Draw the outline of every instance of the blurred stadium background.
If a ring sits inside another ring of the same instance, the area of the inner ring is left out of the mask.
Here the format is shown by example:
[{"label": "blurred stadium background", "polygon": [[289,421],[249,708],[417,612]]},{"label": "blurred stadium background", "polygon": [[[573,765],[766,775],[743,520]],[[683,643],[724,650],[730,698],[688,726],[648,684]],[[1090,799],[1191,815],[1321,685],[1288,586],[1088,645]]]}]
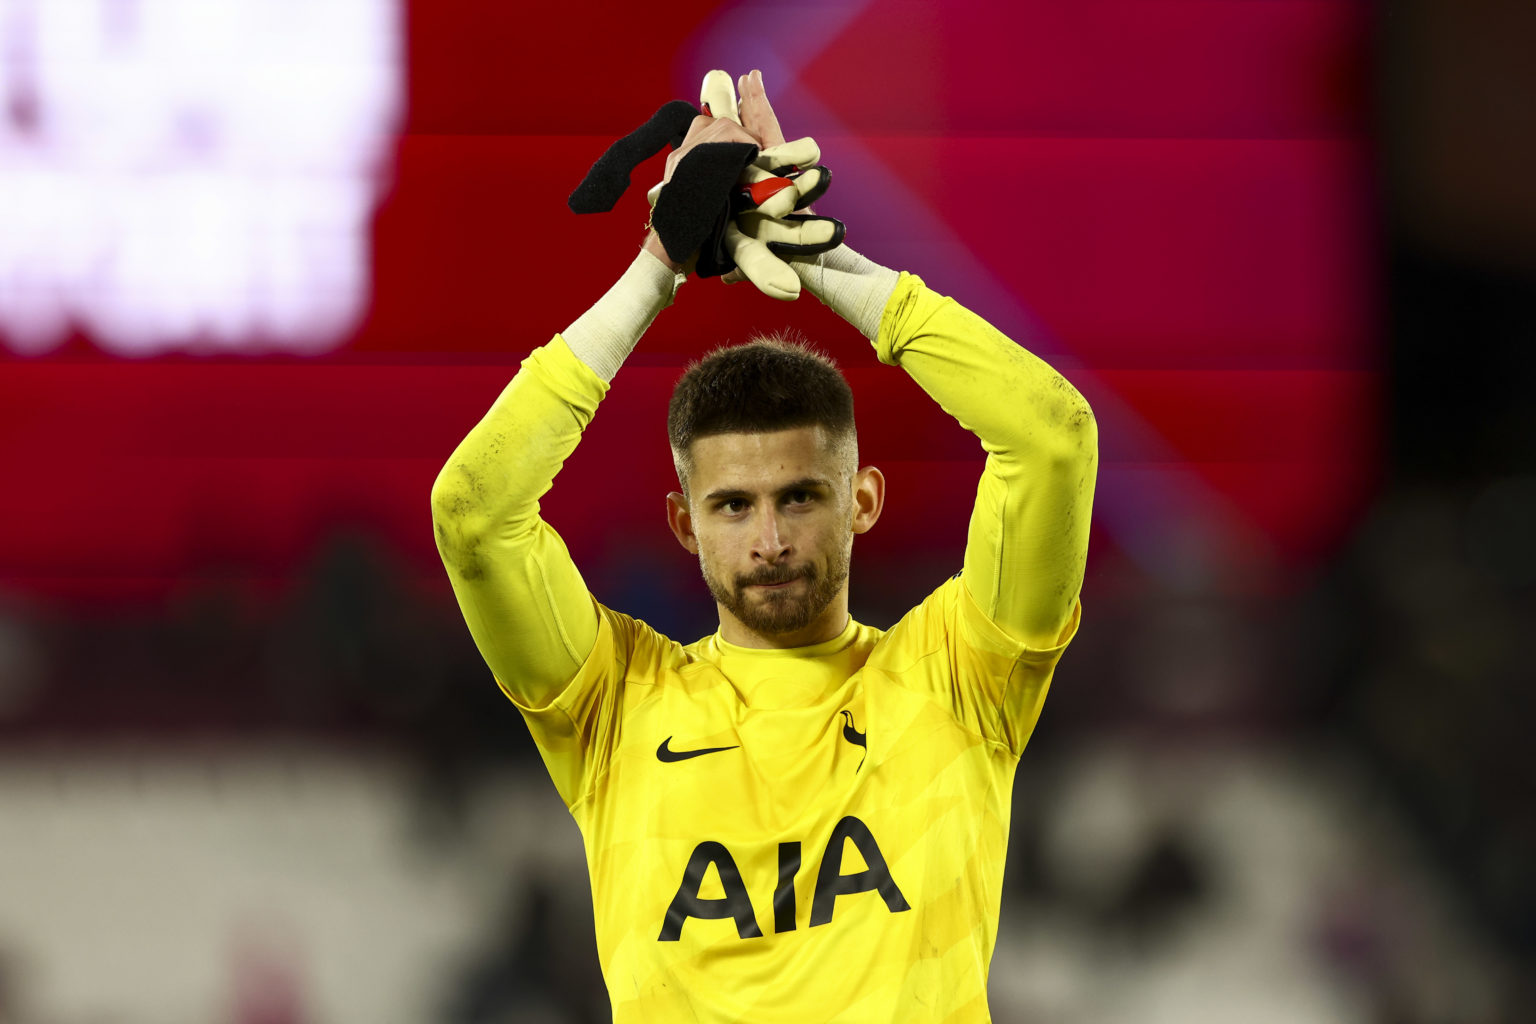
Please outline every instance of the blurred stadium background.
[{"label": "blurred stadium background", "polygon": [[[432,546],[426,495],[438,466],[531,349],[576,317],[628,262],[645,216],[638,190],[608,217],[574,218],[563,199],[598,153],[670,97],[692,97],[707,68],[762,69],[789,135],[815,134],[838,177],[823,207],[849,222],[851,244],[954,295],[1066,371],[1099,412],[1104,458],[1081,630],[1018,775],[1004,912],[993,968],[993,1015],[1001,1023],[1493,1024],[1531,1019],[1536,890],[1530,638],[1536,577],[1536,8],[1521,3],[1323,0],[848,0],[549,7],[470,0],[2,0],[0,10],[0,1022],[8,1024],[606,1021],[579,836],[468,639]],[[786,325],[824,342],[855,383],[866,458],[887,470],[892,502],[879,530],[861,541],[853,594],[858,617],[885,626],[958,566],[979,451],[966,435],[810,298],[785,307],[748,290],[694,280],[642,344],[544,506],[600,598],[686,640],[714,628],[696,567],[663,530],[665,397],[683,362],[715,343]]]}]

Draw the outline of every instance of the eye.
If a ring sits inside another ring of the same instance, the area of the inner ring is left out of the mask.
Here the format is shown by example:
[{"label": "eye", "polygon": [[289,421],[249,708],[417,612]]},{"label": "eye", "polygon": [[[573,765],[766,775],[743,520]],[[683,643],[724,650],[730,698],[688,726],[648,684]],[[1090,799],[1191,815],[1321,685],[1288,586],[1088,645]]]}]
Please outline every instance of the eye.
[{"label": "eye", "polygon": [[786,497],[789,504],[805,504],[814,500],[814,495],[810,491],[803,489],[799,489],[789,492]]},{"label": "eye", "polygon": [[718,507],[719,510],[728,514],[738,514],[746,510],[748,506],[747,502],[743,499],[739,498],[729,498],[721,502]]}]

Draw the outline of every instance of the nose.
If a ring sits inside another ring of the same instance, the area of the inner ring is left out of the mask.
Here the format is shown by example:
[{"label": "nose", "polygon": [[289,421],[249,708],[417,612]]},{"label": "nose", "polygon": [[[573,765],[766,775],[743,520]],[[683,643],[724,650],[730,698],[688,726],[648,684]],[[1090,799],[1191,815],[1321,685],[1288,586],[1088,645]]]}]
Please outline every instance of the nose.
[{"label": "nose", "polygon": [[788,557],[791,552],[791,548],[782,528],[781,520],[776,510],[770,507],[759,518],[759,528],[752,553],[755,561],[762,561],[771,565]]}]

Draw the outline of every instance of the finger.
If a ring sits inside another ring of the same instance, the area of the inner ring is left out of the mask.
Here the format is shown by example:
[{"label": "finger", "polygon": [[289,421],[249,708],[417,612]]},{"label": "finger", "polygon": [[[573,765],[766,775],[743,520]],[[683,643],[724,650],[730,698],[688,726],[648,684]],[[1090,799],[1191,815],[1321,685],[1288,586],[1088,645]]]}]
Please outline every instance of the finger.
[{"label": "finger", "polygon": [[762,168],[748,166],[743,172],[739,181],[756,210],[769,216],[780,217],[792,212],[800,203],[800,193],[793,180],[772,174]]},{"label": "finger", "polygon": [[831,218],[807,217],[775,218],[751,211],[739,215],[737,222],[740,230],[749,237],[774,247],[773,251],[779,254],[824,251],[835,246],[840,239],[841,223]]},{"label": "finger", "polygon": [[748,279],[739,267],[724,275],[721,279],[724,284],[733,284],[740,283]]},{"label": "finger", "polygon": [[741,98],[740,108],[743,126],[765,147],[781,146],[785,138],[775,113],[766,95],[761,72],[755,69],[750,75],[742,76],[738,82]]},{"label": "finger", "polygon": [[818,164],[820,160],[820,148],[812,137],[805,137],[793,141],[762,149],[754,162],[757,167],[773,170],[791,167],[807,167]]},{"label": "finger", "polygon": [[831,172],[827,167],[818,165],[801,172],[793,178],[800,196],[796,205],[796,210],[804,210],[821,197],[828,189],[831,179]]},{"label": "finger", "polygon": [[701,136],[710,131],[716,119],[708,115],[701,114],[693,119],[679,149],[687,147],[691,143],[697,142]]},{"label": "finger", "polygon": [[737,102],[736,91],[730,77],[725,71],[716,69],[708,72],[704,78],[701,88],[701,107],[713,117],[725,118],[738,124],[742,124]]},{"label": "finger", "polygon": [[763,293],[777,299],[789,301],[798,297],[801,288],[799,279],[792,269],[769,250],[765,244],[749,237],[732,223],[727,225],[725,236],[727,248],[740,269]]}]

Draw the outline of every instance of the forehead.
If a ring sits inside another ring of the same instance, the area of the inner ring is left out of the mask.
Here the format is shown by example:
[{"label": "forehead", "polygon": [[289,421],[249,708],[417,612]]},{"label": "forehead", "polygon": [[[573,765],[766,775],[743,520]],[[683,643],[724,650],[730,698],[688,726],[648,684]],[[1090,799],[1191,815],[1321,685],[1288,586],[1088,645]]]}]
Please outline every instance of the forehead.
[{"label": "forehead", "polygon": [[825,429],[819,426],[807,426],[762,433],[723,433],[696,439],[692,446],[691,489],[698,494],[725,487],[747,490],[769,490],[786,483],[810,477],[837,478],[841,471],[840,458]]}]

